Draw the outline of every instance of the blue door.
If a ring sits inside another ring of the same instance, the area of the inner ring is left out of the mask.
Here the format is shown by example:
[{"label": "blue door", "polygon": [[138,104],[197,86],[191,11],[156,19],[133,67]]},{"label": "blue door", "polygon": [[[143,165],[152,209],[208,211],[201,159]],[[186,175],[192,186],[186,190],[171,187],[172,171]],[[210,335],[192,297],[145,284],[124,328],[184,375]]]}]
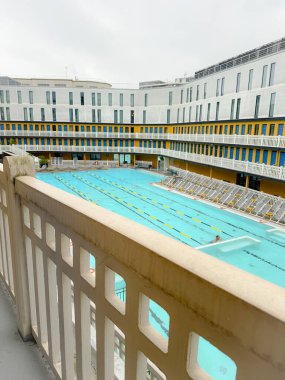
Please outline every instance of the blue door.
[{"label": "blue door", "polygon": [[161,148],[161,141],[158,141],[158,148]]},{"label": "blue door", "polygon": [[41,140],[41,144],[44,145],[45,145],[45,142],[43,137]]},{"label": "blue door", "polygon": [[[27,142],[27,138],[24,138],[24,143],[26,146]],[[49,140],[49,139],[48,138],[48,140]]]},{"label": "blue door", "polygon": [[67,125],[64,125],[64,132],[67,132]]},{"label": "blue door", "polygon": [[262,126],[262,135],[266,135],[266,132],[267,126],[268,125],[264,124]]},{"label": "blue door", "polygon": [[98,146],[101,146],[101,140],[98,140]]},{"label": "blue door", "polygon": [[230,159],[234,158],[233,157],[234,148],[232,146],[230,149]]},{"label": "blue door", "polygon": [[148,127],[146,127],[145,130],[146,133],[148,133]]},{"label": "blue door", "polygon": [[281,152],[280,159],[279,167],[280,166],[284,166],[285,162],[285,152]]},{"label": "blue door", "polygon": [[139,147],[142,147],[142,140],[140,140],[139,143]]},{"label": "blue door", "polygon": [[109,146],[112,147],[113,143],[113,141],[111,140],[109,140]]},{"label": "blue door", "polygon": [[131,147],[134,147],[134,140],[131,140]]},{"label": "blue door", "polygon": [[12,130],[16,130],[16,125],[14,124],[12,124]]},{"label": "blue door", "polygon": [[268,151],[266,150],[264,150],[263,155],[263,163],[266,164],[267,164],[268,155]]},{"label": "blue door", "polygon": [[235,135],[236,133],[238,136],[239,132],[239,125],[236,125],[235,131]]},{"label": "blue door", "polygon": [[[18,130],[22,130],[22,125],[20,124],[18,124]],[[3,125],[3,127],[4,127],[4,126]],[[2,127],[1,128],[2,130]]]},{"label": "blue door", "polygon": [[150,127],[150,133],[153,133],[153,129],[154,128]]},{"label": "blue door", "polygon": [[107,140],[105,140],[103,142],[105,148],[107,145]]},{"label": "blue door", "polygon": [[84,126],[81,126],[81,132],[84,132]]},{"label": "blue door", "polygon": [[147,145],[147,141],[145,139],[144,141],[144,147],[148,146]]},{"label": "blue door", "polygon": [[278,135],[281,136],[283,135],[283,131],[284,125],[283,124],[279,124],[278,127]]},{"label": "blue door", "polygon": [[239,159],[240,149],[241,148],[236,148],[236,152],[235,159],[238,160]]},{"label": "blue door", "polygon": [[104,126],[103,128],[103,132],[106,133],[107,131],[107,126]]},{"label": "blue door", "polygon": [[[47,138],[47,145],[50,145],[50,138]],[[25,140],[26,140],[26,139],[25,138]],[[25,143],[26,145],[26,142]]]},{"label": "blue door", "polygon": [[158,128],[156,126],[154,129],[154,133],[158,133]]},{"label": "blue door", "polygon": [[30,125],[30,131],[34,130],[33,129],[33,125]]},{"label": "blue door", "polygon": [[39,145],[39,140],[40,139],[36,138],[36,145]]},{"label": "blue door", "polygon": [[159,128],[159,133],[162,133],[162,127]]},{"label": "blue door", "polygon": [[96,132],[96,127],[94,126],[92,126],[92,132]]},{"label": "blue door", "polygon": [[76,139],[76,146],[79,146],[79,139]]},{"label": "blue door", "polygon": [[270,166],[271,165],[275,165],[276,163],[276,156],[277,152],[276,151],[272,151],[271,154]]},{"label": "blue door", "polygon": [[109,133],[113,132],[112,131],[112,127],[110,125],[109,127]]},{"label": "blue door", "polygon": [[47,125],[47,131],[50,131],[50,125]]},{"label": "blue door", "polygon": [[246,148],[243,148],[242,151],[242,161],[245,161],[246,155]]},{"label": "blue door", "polygon": [[123,133],[123,127],[120,127],[120,133]]},{"label": "blue door", "polygon": [[260,149],[256,150],[255,162],[258,163],[259,163],[260,157],[260,150],[258,150]]},{"label": "blue door", "polygon": [[62,126],[60,125],[58,125],[58,131],[62,132],[60,131],[62,131]]},{"label": "blue door", "polygon": [[156,148],[156,141],[154,141],[153,144],[153,148]]},{"label": "blue door", "polygon": [[227,158],[228,156],[228,147],[225,147],[224,152],[224,157]]},{"label": "blue door", "polygon": [[243,135],[245,135],[245,126],[243,123],[241,133]]},{"label": "blue door", "polygon": [[250,162],[252,162],[253,150],[254,149],[249,149],[249,153],[248,160]]},{"label": "blue door", "polygon": [[[22,138],[18,138],[18,142],[20,146],[22,143]],[[44,145],[43,143],[42,145]]]},{"label": "blue door", "polygon": [[120,140],[120,147],[123,147],[123,140]]},{"label": "blue door", "polygon": [[129,140],[126,140],[125,143],[125,147],[128,147],[129,145]]},{"label": "blue door", "polygon": [[66,139],[64,139],[64,145],[67,146],[68,144],[68,140]]},{"label": "blue door", "polygon": [[90,146],[90,139],[87,139],[87,146]]},{"label": "blue door", "polygon": [[228,132],[228,125],[225,125],[224,130],[224,134],[227,134]]}]

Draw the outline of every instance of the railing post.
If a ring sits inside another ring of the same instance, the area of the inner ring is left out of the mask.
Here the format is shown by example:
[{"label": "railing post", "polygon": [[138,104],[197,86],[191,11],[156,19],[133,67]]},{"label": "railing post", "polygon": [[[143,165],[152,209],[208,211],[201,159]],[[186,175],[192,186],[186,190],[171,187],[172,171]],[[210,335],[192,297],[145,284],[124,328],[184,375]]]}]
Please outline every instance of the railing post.
[{"label": "railing post", "polygon": [[28,278],[25,247],[25,242],[23,230],[21,206],[21,200],[15,191],[15,178],[19,176],[34,176],[35,172],[33,160],[29,155],[24,156],[19,156],[5,157],[3,163],[5,176],[7,181],[7,208],[9,224],[10,239],[12,262],[14,281],[14,287],[16,306],[17,327],[21,336],[24,341],[32,339],[31,328],[30,305],[28,285]]}]

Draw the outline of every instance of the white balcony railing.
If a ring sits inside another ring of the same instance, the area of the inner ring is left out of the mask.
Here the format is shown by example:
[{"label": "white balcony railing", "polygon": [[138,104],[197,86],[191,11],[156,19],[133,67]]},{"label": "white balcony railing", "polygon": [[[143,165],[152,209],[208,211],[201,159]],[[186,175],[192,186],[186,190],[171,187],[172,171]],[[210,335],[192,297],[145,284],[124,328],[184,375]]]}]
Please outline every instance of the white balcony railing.
[{"label": "white balcony railing", "polygon": [[[155,378],[171,380],[205,380],[210,378],[200,363],[212,360],[210,351],[200,351],[200,337],[203,337],[233,360],[237,368],[236,379],[283,380],[285,375],[284,341],[285,337],[285,290],[127,219],[44,183],[33,177],[33,159],[27,156],[4,158],[4,168],[0,164],[0,274],[16,303],[18,327],[24,339],[32,334],[58,379],[92,379],[109,380],[115,377],[128,380]],[[150,299],[166,310],[170,318],[168,339],[161,335],[149,321]],[[126,281],[124,300],[116,296],[114,285],[116,272]],[[227,370],[227,366],[217,366],[223,375]],[[96,262],[90,271],[90,257]],[[124,339],[121,345],[117,340],[118,336]]]},{"label": "white balcony railing", "polygon": [[114,139],[133,139],[156,140],[168,140],[180,142],[198,142],[211,143],[235,145],[285,148],[285,136],[267,136],[263,135],[259,136],[251,135],[234,135],[236,134],[228,135],[206,134],[180,134],[158,133],[128,133],[94,132],[77,132],[65,131],[67,132],[59,131],[24,131],[7,130],[3,131],[0,131],[0,136],[9,137],[43,137],[59,138],[57,137],[66,138],[81,138]]},{"label": "white balcony railing", "polygon": [[148,154],[166,156],[192,162],[199,163],[241,172],[250,173],[255,175],[277,179],[281,180],[285,180],[285,167],[280,167],[276,166],[237,160],[192,153],[183,152],[159,148],[128,147],[121,147],[79,146],[57,145],[25,145],[24,149],[30,152],[76,152],[119,153]]}]

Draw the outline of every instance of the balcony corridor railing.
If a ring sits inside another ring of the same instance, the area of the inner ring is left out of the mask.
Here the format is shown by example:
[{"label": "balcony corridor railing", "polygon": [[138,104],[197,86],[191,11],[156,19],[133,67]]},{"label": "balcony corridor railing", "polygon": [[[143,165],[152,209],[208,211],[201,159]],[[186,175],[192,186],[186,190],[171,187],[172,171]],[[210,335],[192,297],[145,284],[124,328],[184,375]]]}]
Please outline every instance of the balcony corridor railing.
[{"label": "balcony corridor railing", "polygon": [[241,135],[233,134],[229,135],[225,134],[181,134],[159,133],[136,133],[92,132],[53,131],[41,131],[4,130],[0,131],[0,136],[7,137],[37,137],[42,138],[46,137],[53,138],[77,138],[100,139],[128,139],[169,141],[168,140],[180,142],[197,142],[245,146],[275,147],[276,148],[285,148],[285,136],[248,135]]},{"label": "balcony corridor railing", "polygon": [[285,180],[285,167],[255,163],[247,161],[242,161],[238,160],[193,153],[184,152],[160,148],[128,147],[77,146],[59,145],[26,145],[21,147],[28,152],[61,152],[110,153],[148,154],[153,155],[164,156],[202,164],[241,172],[250,173],[259,176],[272,178],[280,180]]},{"label": "balcony corridor railing", "polygon": [[[150,229],[42,182],[33,177],[33,159],[29,156],[4,158],[4,166],[0,165],[0,275],[13,296],[17,307],[18,328],[24,338],[32,333],[58,379],[107,380],[113,379],[140,380],[146,379],[150,361],[163,380],[209,380],[210,376],[198,359],[199,354],[207,361],[211,359],[209,352],[200,351],[200,340],[201,336],[225,354],[236,364],[236,380],[261,379],[283,380],[285,375],[284,339],[285,335],[285,290]],[[169,316],[169,338],[164,337],[150,322],[150,305],[152,301],[161,306]],[[115,275],[120,275],[126,283],[125,302],[115,292]],[[124,338],[124,349],[119,360],[114,351],[118,349],[117,332]],[[90,259],[95,260],[95,267],[90,271]],[[219,369],[224,374],[228,370],[224,366]]]}]

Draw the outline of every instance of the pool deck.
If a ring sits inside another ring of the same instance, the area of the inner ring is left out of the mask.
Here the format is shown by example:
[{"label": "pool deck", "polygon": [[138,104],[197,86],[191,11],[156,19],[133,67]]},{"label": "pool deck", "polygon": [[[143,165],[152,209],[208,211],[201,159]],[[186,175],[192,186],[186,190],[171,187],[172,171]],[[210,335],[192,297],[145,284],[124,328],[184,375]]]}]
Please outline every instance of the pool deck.
[{"label": "pool deck", "polygon": [[1,280],[0,281],[0,363],[0,379],[19,380],[54,380],[55,378],[43,358],[37,346],[34,341],[27,342],[23,342],[18,332],[16,322],[15,309],[11,299]]}]

